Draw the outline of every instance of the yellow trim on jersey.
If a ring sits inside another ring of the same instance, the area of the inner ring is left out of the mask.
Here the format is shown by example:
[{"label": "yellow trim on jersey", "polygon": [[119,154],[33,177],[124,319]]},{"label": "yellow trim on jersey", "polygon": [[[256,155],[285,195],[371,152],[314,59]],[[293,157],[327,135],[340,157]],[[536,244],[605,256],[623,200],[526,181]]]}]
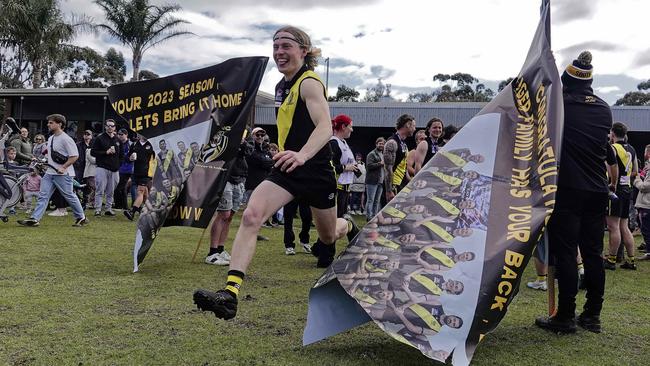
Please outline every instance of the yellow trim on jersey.
[{"label": "yellow trim on jersey", "polygon": [[170,150],[168,150],[166,154],[165,159],[163,162],[163,172],[167,172],[171,163],[173,160],[173,152]]},{"label": "yellow trim on jersey", "polygon": [[437,320],[432,314],[419,304],[414,304],[410,306],[409,305],[409,309],[419,316],[427,325],[430,329],[439,332],[441,327],[440,323]]},{"label": "yellow trim on jersey", "polygon": [[380,236],[374,241],[380,245],[394,250],[399,249],[400,245],[388,239],[381,236]]},{"label": "yellow trim on jersey", "polygon": [[445,200],[434,196],[429,198],[439,204],[442,208],[450,214],[455,216],[459,215],[460,211],[459,209],[449,202]]},{"label": "yellow trim on jersey", "polygon": [[403,219],[407,216],[407,214],[398,209],[395,208],[391,206],[386,206],[383,211],[384,212],[390,215],[398,218]]},{"label": "yellow trim on jersey", "polygon": [[622,164],[625,168],[624,174],[619,173],[619,184],[622,185],[630,186],[630,180],[633,168],[633,163],[628,154],[627,150],[619,143],[613,143],[612,146],[615,149],[617,157],[619,158]]},{"label": "yellow trim on jersey", "polygon": [[154,176],[156,168],[157,168],[157,160],[155,154],[151,154],[148,166],[149,166],[147,174],[148,178],[149,176],[150,178]]},{"label": "yellow trim on jersey", "polygon": [[407,151],[402,160],[396,168],[394,172],[393,173],[393,180],[392,184],[396,186],[399,186],[402,182],[406,174],[407,164],[408,148]]},{"label": "yellow trim on jersey", "polygon": [[444,151],[440,151],[439,153],[443,155],[449,159],[452,163],[458,167],[463,167],[468,163],[463,158],[457,155]]},{"label": "yellow trim on jersey", "polygon": [[444,174],[440,172],[432,172],[431,174],[448,184],[454,186],[460,185],[462,183],[462,179],[448,175]]},{"label": "yellow trim on jersey", "polygon": [[189,168],[191,162],[192,154],[193,153],[191,149],[188,149],[185,153],[184,161],[183,162],[183,166],[185,169]]},{"label": "yellow trim on jersey", "polygon": [[367,272],[378,273],[385,273],[388,271],[385,269],[383,269],[375,266],[370,263],[366,262],[365,265],[365,269]]},{"label": "yellow trim on jersey", "polygon": [[356,289],[354,293],[354,298],[360,301],[362,301],[370,304],[374,304],[378,301],[366,294],[361,290],[360,289]]},{"label": "yellow trim on jersey", "polygon": [[[291,88],[286,98],[278,110],[277,120],[278,138],[278,144],[280,151],[284,151],[285,147],[284,146],[289,132],[292,126],[294,116],[299,98],[300,98],[300,86],[303,80],[308,78],[312,78],[320,82],[324,89],[324,84],[317,74],[314,71],[308,70],[302,74]],[[326,91],[324,90],[325,95],[326,95]]]},{"label": "yellow trim on jersey", "polygon": [[427,289],[433,294],[438,296],[442,294],[442,291],[440,287],[433,281],[424,275],[418,274],[414,276],[411,277],[418,282]]},{"label": "yellow trim on jersey", "polygon": [[455,262],[442,252],[436,249],[430,248],[429,248],[424,251],[433,257],[447,267],[452,268],[455,264]]},{"label": "yellow trim on jersey", "polygon": [[438,225],[431,222],[427,222],[423,224],[423,225],[428,228],[441,238],[443,240],[447,242],[450,242],[455,238],[444,229]]}]

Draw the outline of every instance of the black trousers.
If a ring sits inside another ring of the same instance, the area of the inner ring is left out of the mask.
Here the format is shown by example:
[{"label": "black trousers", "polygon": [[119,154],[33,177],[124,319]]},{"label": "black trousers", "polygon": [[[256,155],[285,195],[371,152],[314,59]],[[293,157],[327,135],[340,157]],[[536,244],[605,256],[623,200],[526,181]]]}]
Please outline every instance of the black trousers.
[{"label": "black trousers", "polygon": [[585,314],[591,316],[599,316],[602,308],[605,283],[605,275],[602,256],[605,219],[608,198],[607,193],[593,192],[565,188],[561,188],[557,191],[555,208],[548,225],[549,245],[551,264],[555,265],[556,277],[558,281],[558,308],[557,317],[565,319],[575,317],[575,299],[578,290],[577,255],[577,248],[580,248],[585,270],[586,302],[583,309]]},{"label": "black trousers", "polygon": [[309,231],[311,227],[312,217],[310,206],[304,203],[300,203],[296,200],[294,200],[284,206],[283,212],[284,218],[284,240],[285,248],[295,248],[295,235],[293,229],[293,221],[298,210],[299,210],[301,221],[302,221],[301,230],[299,234],[300,243],[310,243]]},{"label": "black trousers", "polygon": [[115,189],[114,194],[114,207],[117,209],[128,209],[127,196],[126,185],[128,181],[132,174],[124,173],[119,173],[119,181]]},{"label": "black trousers", "polygon": [[350,193],[349,190],[349,185],[343,185],[343,190],[337,188],[336,194],[337,194],[336,200],[337,208],[337,218],[342,218],[348,211],[348,205]]}]

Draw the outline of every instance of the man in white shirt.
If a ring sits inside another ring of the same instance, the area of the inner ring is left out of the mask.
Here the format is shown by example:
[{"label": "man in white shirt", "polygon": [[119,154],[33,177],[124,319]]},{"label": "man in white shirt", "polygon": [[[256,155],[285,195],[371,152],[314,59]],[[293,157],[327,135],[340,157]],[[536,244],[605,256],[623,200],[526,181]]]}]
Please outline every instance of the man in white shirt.
[{"label": "man in white shirt", "polygon": [[[30,218],[16,221],[21,225],[26,226],[38,226],[41,218],[45,212],[46,208],[55,188],[61,193],[72,209],[75,219],[73,226],[85,226],[89,222],[86,218],[79,199],[73,191],[73,178],[75,175],[73,164],[78,158],[78,150],[73,139],[62,131],[66,123],[66,118],[62,115],[58,114],[54,114],[47,117],[47,125],[49,130],[52,134],[48,140],[47,145],[47,158],[49,167],[41,181],[41,185],[36,207]],[[52,157],[55,151],[59,157]]]}]

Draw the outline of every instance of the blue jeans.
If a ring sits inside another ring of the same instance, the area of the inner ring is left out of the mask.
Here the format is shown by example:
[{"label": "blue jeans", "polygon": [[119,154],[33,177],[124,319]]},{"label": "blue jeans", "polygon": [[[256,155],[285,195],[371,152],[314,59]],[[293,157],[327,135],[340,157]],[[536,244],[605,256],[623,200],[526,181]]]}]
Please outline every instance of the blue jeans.
[{"label": "blue jeans", "polygon": [[81,204],[78,197],[73,191],[73,177],[67,175],[59,175],[45,174],[42,179],[37,204],[31,217],[38,221],[41,219],[45,212],[49,201],[55,189],[58,189],[61,194],[71,207],[75,218],[78,219],[85,217]]},{"label": "blue jeans", "polygon": [[366,184],[366,193],[367,197],[366,206],[366,216],[368,220],[372,219],[377,213],[381,209],[380,205],[381,205],[380,201],[383,190],[383,184]]}]

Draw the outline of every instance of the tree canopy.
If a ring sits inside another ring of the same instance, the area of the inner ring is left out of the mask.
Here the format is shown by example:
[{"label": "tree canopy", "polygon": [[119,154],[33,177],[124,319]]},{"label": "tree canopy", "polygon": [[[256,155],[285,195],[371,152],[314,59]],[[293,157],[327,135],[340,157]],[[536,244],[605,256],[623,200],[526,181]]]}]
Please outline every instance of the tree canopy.
[{"label": "tree canopy", "polygon": [[192,34],[191,32],[181,30],[177,27],[189,23],[172,15],[182,8],[178,5],[151,5],[148,0],[94,0],[102,9],[106,19],[106,23],[95,24],[96,28],[104,31],[114,38],[131,48],[132,54],[133,80],[139,80],[140,74],[140,67],[144,53],[149,49],[169,39],[183,35]]},{"label": "tree canopy", "polygon": [[627,93],[621,98],[616,101],[615,106],[650,106],[650,78],[646,81],[642,82],[637,85],[637,91],[632,91]]},{"label": "tree canopy", "polygon": [[338,86],[337,92],[335,96],[330,96],[327,101],[338,102],[357,102],[360,94],[354,87],[348,87],[343,84]]}]

